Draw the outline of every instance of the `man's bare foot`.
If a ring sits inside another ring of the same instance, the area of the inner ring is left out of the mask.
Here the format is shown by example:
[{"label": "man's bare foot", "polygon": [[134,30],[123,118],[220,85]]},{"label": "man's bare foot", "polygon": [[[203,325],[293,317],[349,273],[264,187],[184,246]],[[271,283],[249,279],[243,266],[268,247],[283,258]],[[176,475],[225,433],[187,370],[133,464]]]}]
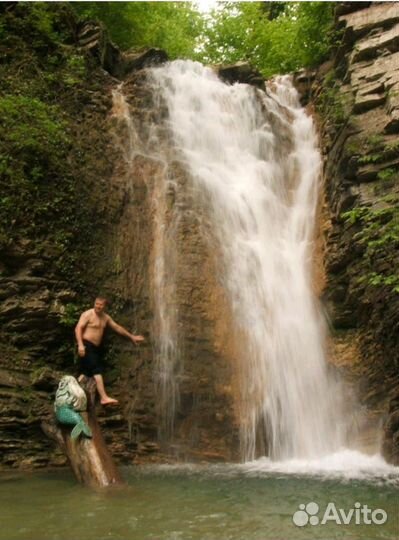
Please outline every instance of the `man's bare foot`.
[{"label": "man's bare foot", "polygon": [[118,400],[108,397],[106,398],[104,398],[100,401],[102,405],[115,405],[119,403]]}]

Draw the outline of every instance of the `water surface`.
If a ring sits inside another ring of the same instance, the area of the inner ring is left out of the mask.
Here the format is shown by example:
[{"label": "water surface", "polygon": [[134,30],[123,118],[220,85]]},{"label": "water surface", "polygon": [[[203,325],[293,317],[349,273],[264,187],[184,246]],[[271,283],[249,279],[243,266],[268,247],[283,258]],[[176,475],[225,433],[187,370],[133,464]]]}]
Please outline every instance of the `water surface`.
[{"label": "water surface", "polygon": [[[354,540],[399,539],[399,485],[397,472],[389,468],[375,476],[365,473],[357,478],[350,475],[335,474],[319,476],[273,470],[263,461],[246,465],[207,465],[145,466],[125,468],[123,473],[128,483],[128,487],[104,492],[94,492],[77,485],[69,470],[32,473],[2,475],[0,487],[0,513],[1,519],[0,540],[117,540],[121,539],[156,540],[227,540],[349,539]],[[331,523],[298,527],[293,522],[293,514],[299,509],[299,505],[315,502],[319,505],[321,517],[328,502],[333,502],[338,507],[348,510],[357,502],[374,509],[383,508],[389,517],[384,525],[346,524]]]}]

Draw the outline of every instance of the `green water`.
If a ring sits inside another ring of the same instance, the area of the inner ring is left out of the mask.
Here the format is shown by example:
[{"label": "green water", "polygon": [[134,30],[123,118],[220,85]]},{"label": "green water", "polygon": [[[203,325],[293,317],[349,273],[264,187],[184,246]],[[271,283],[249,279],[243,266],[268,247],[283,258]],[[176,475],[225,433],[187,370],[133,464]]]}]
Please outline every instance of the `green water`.
[{"label": "green water", "polygon": [[[343,539],[354,540],[399,539],[399,490],[398,477],[386,477],[382,479],[347,480],[283,474],[274,472],[263,473],[249,472],[238,466],[221,465],[192,467],[150,466],[124,469],[123,473],[128,483],[126,488],[102,492],[93,492],[76,484],[69,471],[11,474],[0,476],[0,540],[126,540],[234,540]],[[386,511],[388,518],[384,525],[344,524],[331,523],[299,527],[294,525],[292,517],[300,505],[315,501],[323,511],[326,504],[330,502],[348,511],[357,501],[373,509],[380,508]]]}]

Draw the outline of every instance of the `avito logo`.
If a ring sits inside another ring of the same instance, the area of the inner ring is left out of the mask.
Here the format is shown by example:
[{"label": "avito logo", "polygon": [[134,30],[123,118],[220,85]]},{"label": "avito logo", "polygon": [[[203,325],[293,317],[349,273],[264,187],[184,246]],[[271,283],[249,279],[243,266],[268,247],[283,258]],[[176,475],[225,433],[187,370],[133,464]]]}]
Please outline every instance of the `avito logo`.
[{"label": "avito logo", "polygon": [[328,503],[321,517],[320,514],[320,506],[315,502],[310,502],[306,504],[300,504],[298,509],[293,516],[293,521],[296,526],[301,527],[305,526],[309,524],[314,526],[319,525],[323,525],[329,522],[333,522],[338,525],[361,524],[367,524],[381,525],[386,523],[388,517],[386,512],[382,509],[370,509],[367,505],[356,502],[353,508],[347,509],[337,508],[334,502]]}]

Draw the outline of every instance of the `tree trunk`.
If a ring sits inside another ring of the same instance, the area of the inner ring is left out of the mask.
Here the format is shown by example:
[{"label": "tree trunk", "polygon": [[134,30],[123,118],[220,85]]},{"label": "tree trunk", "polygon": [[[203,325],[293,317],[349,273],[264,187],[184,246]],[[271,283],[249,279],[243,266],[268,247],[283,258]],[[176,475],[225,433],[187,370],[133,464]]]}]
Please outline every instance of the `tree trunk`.
[{"label": "tree trunk", "polygon": [[82,435],[74,440],[70,437],[71,427],[59,425],[56,426],[48,423],[43,423],[42,427],[45,433],[59,444],[69,460],[72,469],[78,481],[83,484],[93,488],[100,487],[105,487],[124,484],[117,468],[108,450],[101,432],[96,415],[95,409],[96,387],[94,379],[85,377],[79,383],[85,391],[87,396],[87,413],[80,413],[85,421],[89,426],[92,432],[92,438],[88,438]]}]

